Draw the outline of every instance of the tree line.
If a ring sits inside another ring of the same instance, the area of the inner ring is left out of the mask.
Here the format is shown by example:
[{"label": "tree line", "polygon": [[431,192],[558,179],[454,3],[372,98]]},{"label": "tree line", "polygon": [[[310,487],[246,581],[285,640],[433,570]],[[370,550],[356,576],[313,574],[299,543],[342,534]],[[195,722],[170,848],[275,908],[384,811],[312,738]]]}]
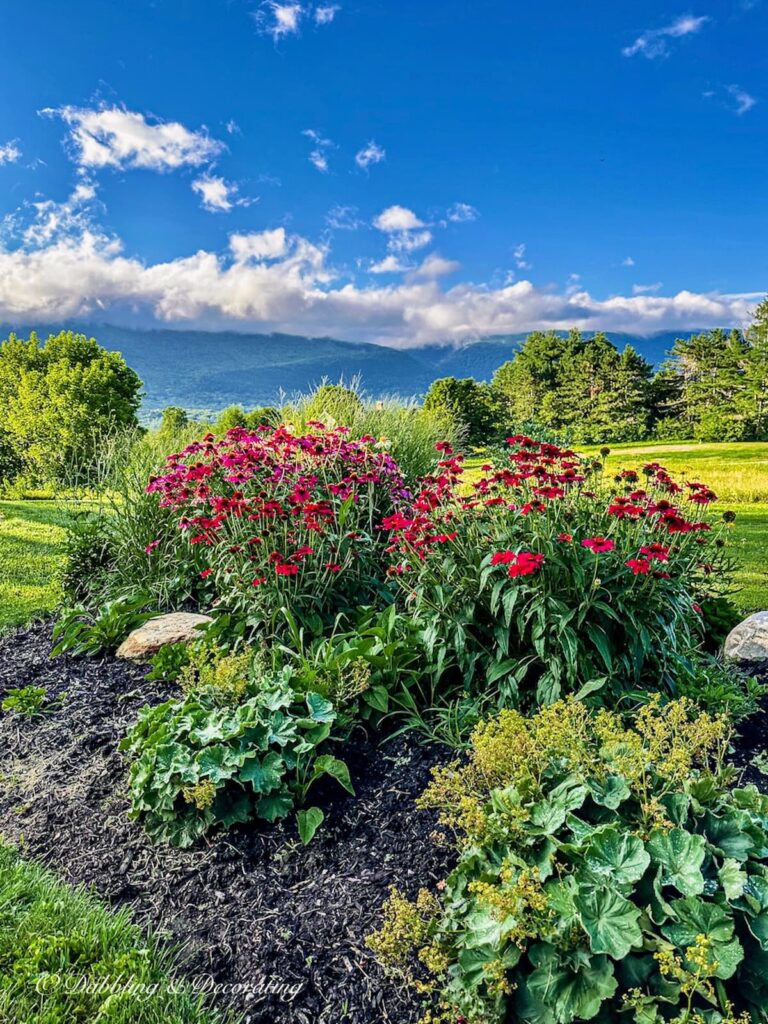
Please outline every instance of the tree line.
[{"label": "tree line", "polygon": [[512,359],[500,366],[489,384],[468,379],[444,378],[433,383],[424,399],[426,407],[446,409],[467,428],[469,443],[480,444],[513,428],[559,438],[575,443],[628,442],[645,440],[768,441],[768,299],[757,307],[752,324],[746,331],[717,329],[676,341],[667,359],[657,370],[629,344],[620,352],[602,332],[589,337],[574,329],[565,336],[556,332],[532,332]]}]

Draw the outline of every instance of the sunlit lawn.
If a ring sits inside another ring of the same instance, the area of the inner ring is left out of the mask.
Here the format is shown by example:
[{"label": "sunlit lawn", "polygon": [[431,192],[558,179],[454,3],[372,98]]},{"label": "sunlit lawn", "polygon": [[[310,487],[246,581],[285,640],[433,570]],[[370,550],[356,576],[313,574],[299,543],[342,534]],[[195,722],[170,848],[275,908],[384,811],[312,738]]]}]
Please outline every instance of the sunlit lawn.
[{"label": "sunlit lawn", "polygon": [[62,526],[64,517],[57,503],[45,500],[27,501],[0,501],[0,629],[24,622],[55,607],[59,596],[57,578],[62,559],[64,532]]}]

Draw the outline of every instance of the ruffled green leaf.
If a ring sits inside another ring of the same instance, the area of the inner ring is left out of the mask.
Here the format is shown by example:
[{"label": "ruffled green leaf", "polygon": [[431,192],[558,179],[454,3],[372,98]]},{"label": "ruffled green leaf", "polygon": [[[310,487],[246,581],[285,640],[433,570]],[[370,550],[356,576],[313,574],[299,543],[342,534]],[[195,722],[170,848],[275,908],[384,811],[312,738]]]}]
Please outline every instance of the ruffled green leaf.
[{"label": "ruffled green leaf", "polygon": [[647,849],[654,863],[662,868],[662,886],[673,886],[685,896],[698,895],[704,891],[704,883],[701,868],[705,855],[705,841],[702,836],[689,833],[681,829],[659,830],[653,832],[647,844]]},{"label": "ruffled green leaf", "polygon": [[621,959],[627,955],[632,948],[640,945],[642,941],[642,934],[639,924],[641,910],[615,890],[608,888],[585,888],[581,887],[575,898],[575,904],[582,926],[590,938],[590,946],[593,952],[609,954],[613,959]]}]

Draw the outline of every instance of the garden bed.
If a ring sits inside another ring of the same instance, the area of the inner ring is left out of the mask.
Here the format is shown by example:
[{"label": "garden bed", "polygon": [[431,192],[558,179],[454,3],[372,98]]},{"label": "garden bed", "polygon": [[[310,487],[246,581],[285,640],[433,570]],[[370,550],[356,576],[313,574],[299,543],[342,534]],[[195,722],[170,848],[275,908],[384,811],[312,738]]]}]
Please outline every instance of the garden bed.
[{"label": "garden bed", "polygon": [[218,1007],[246,1012],[249,1024],[414,1022],[420,1014],[408,995],[385,979],[363,942],[378,922],[381,903],[394,882],[412,896],[420,886],[432,886],[447,873],[447,854],[428,839],[436,824],[432,813],[413,809],[440,754],[403,738],[377,749],[361,733],[347,754],[357,795],[348,796],[331,787],[322,793],[327,819],[310,846],[300,846],[293,822],[240,826],[184,852],[151,844],[139,825],[127,819],[126,763],[115,748],[143,705],[168,698],[172,688],[145,680],[146,670],[106,656],[98,659],[49,658],[50,626],[43,624],[0,638],[0,697],[9,687],[36,686],[48,689],[48,713],[32,720],[12,713],[0,716],[0,759],[4,767],[0,796],[0,832],[10,841],[23,843],[23,853],[45,863],[67,882],[90,884],[113,905],[130,907],[137,921],[148,924],[173,943],[184,945],[183,973],[195,983],[244,986],[236,994],[218,991]]}]

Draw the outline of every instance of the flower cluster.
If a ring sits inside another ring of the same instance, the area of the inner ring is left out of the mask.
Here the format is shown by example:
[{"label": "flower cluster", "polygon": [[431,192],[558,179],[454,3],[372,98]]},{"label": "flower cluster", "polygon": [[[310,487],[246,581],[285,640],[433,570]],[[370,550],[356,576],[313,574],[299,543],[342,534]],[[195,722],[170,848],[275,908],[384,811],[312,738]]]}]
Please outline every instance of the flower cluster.
[{"label": "flower cluster", "polygon": [[443,444],[435,474],[422,479],[413,504],[384,519],[382,527],[390,533],[391,572],[400,582],[412,614],[423,619],[444,659],[453,651],[465,680],[490,671],[493,680],[530,670],[539,675],[539,703],[558,697],[565,688],[616,673],[626,686],[652,664],[663,678],[665,657],[674,658],[678,638],[681,651],[699,628],[696,599],[716,592],[724,573],[723,542],[707,509],[717,496],[699,481],[683,486],[658,462],[607,476],[603,461],[581,456],[572,450],[519,435],[508,438],[509,458],[504,466],[483,465],[479,478],[467,480],[462,460]]},{"label": "flower cluster", "polygon": [[291,586],[291,603],[295,610],[305,592],[308,606],[322,613],[337,610],[332,594],[344,588],[335,583],[339,577],[349,576],[349,587],[359,586],[366,576],[382,576],[381,553],[383,541],[375,525],[411,499],[396,461],[371,438],[349,439],[347,427],[327,428],[315,421],[309,434],[297,435],[285,427],[234,428],[219,440],[210,434],[168,458],[165,472],[150,479],[147,490],[159,496],[161,506],[177,511],[177,525],[188,537],[188,551],[198,574],[215,596],[231,605],[252,606],[255,592],[264,592],[264,614],[285,604],[283,588]]}]

